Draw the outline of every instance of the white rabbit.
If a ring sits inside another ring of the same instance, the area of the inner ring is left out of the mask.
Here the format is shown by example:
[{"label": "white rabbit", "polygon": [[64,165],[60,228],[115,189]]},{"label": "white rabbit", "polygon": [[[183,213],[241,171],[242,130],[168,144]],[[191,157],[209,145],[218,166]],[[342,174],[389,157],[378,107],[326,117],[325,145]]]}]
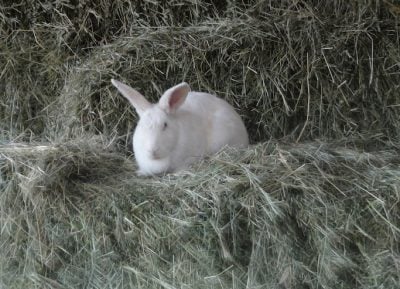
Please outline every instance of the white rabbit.
[{"label": "white rabbit", "polygon": [[215,153],[226,145],[241,148],[248,146],[248,134],[241,118],[226,101],[211,94],[198,92],[191,92],[188,84],[184,82],[169,89],[162,95],[157,104],[151,104],[138,92],[127,85],[113,79],[110,81],[134,107],[139,115],[139,119],[133,137],[133,148],[139,169],[137,173],[141,175],[152,175],[175,171],[183,168],[203,156]]}]

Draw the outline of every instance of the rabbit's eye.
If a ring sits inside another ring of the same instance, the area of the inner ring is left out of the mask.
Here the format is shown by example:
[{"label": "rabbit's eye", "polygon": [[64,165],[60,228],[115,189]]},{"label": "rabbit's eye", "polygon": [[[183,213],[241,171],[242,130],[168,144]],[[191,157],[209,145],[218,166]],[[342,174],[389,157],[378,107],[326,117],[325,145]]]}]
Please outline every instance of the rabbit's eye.
[{"label": "rabbit's eye", "polygon": [[163,126],[163,130],[165,130],[168,126],[167,122],[164,122]]}]

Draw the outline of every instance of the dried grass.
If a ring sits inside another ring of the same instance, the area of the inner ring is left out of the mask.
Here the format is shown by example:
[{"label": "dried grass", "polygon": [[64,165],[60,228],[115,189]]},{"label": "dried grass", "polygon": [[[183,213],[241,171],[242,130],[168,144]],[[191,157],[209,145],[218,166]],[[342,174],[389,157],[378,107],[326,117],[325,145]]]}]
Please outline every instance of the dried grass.
[{"label": "dried grass", "polygon": [[[5,0],[0,5],[0,171],[0,288],[281,288],[398,288],[400,272],[400,233],[399,108],[400,70],[399,5],[394,1],[357,0],[348,2],[337,0],[329,2],[319,0],[249,1],[176,0],[168,1],[13,1]],[[129,142],[137,118],[125,101],[109,83],[111,77],[124,80],[154,100],[169,86],[183,80],[189,82],[195,90],[214,92],[231,102],[244,118],[254,145],[245,151],[225,150],[185,171],[156,178],[138,178]]]},{"label": "dried grass", "polygon": [[131,159],[125,159],[105,142],[101,146],[99,140],[88,139],[59,145],[0,148],[2,187],[0,220],[2,224],[1,281],[8,288],[22,288],[27,285],[44,288],[283,288],[397,288],[399,281],[399,254],[398,239],[400,235],[399,202],[400,198],[399,145],[384,150],[365,152],[351,142],[291,144],[268,142],[243,151],[224,150],[216,156],[194,166],[192,170],[155,178],[136,178]]},{"label": "dried grass", "polygon": [[367,133],[382,133],[389,138],[399,135],[399,25],[394,3],[387,1],[334,1],[329,5],[320,0],[300,1],[169,1],[162,4],[155,1],[81,1],[74,4],[62,1],[56,4],[41,0],[22,6],[12,2],[0,8],[0,13],[4,19],[1,29],[6,37],[0,44],[0,61],[5,64],[1,72],[0,85],[4,97],[0,100],[0,119],[3,124],[2,136],[6,139],[69,139],[91,133],[122,136],[131,133],[135,119],[127,105],[110,85],[110,77],[123,79],[152,99],[157,99],[163,90],[184,79],[196,90],[214,92],[234,104],[246,121],[254,142],[289,136],[297,141],[321,137],[338,138]]}]

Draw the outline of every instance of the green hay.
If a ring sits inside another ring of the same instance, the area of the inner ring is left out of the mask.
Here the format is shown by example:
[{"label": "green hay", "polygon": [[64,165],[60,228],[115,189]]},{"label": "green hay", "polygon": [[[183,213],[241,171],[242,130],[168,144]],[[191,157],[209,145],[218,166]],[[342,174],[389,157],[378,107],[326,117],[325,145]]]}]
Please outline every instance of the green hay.
[{"label": "green hay", "polygon": [[27,283],[42,288],[337,288],[397,288],[400,281],[398,268],[400,227],[398,202],[400,198],[399,146],[391,146],[382,151],[361,152],[354,144],[340,142],[330,145],[315,142],[295,145],[271,142],[259,145],[244,151],[225,150],[216,156],[197,164],[190,170],[158,178],[139,178],[135,176],[131,159],[125,159],[105,142],[88,139],[80,142],[42,146],[9,146],[0,148],[2,188],[0,221],[2,225],[1,280],[5,288],[23,288]]},{"label": "green hay", "polygon": [[216,93],[233,104],[244,118],[254,141],[267,140],[273,137],[289,136],[295,140],[313,139],[317,137],[343,137],[363,133],[383,133],[389,138],[399,135],[399,29],[396,5],[386,1],[332,1],[329,6],[323,1],[225,1],[173,1],[162,4],[155,1],[106,1],[51,4],[45,0],[14,8],[3,6],[0,14],[6,19],[1,29],[7,37],[0,44],[1,62],[5,63],[0,82],[4,96],[0,101],[0,120],[4,124],[2,133],[5,139],[37,140],[75,138],[89,132],[123,136],[129,134],[135,121],[126,103],[110,85],[110,77],[124,80],[154,100],[168,87],[183,80],[189,82],[194,89]]},{"label": "green hay", "polygon": [[[399,213],[400,51],[399,7],[396,1],[359,0],[355,1],[288,0],[278,1],[215,1],[211,0],[133,1],[6,1],[0,6],[0,288],[202,288],[206,289],[229,288],[308,288],[398,288],[400,283]],[[111,78],[121,79],[138,89],[154,102],[168,86],[184,80],[190,83],[193,89],[215,93],[231,102],[244,118],[253,143],[261,142],[243,151],[226,150],[193,166],[190,170],[155,178],[136,177],[130,141],[137,118],[128,104],[109,83]]]}]

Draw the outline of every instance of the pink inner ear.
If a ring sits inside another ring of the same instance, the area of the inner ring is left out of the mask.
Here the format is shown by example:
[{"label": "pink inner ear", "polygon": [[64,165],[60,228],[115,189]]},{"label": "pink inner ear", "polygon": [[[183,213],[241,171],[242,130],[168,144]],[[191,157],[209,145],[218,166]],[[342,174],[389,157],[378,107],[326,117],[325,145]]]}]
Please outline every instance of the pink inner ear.
[{"label": "pink inner ear", "polygon": [[171,95],[169,99],[169,105],[170,109],[175,109],[179,104],[181,100],[182,96],[182,92],[179,90],[175,90]]}]

